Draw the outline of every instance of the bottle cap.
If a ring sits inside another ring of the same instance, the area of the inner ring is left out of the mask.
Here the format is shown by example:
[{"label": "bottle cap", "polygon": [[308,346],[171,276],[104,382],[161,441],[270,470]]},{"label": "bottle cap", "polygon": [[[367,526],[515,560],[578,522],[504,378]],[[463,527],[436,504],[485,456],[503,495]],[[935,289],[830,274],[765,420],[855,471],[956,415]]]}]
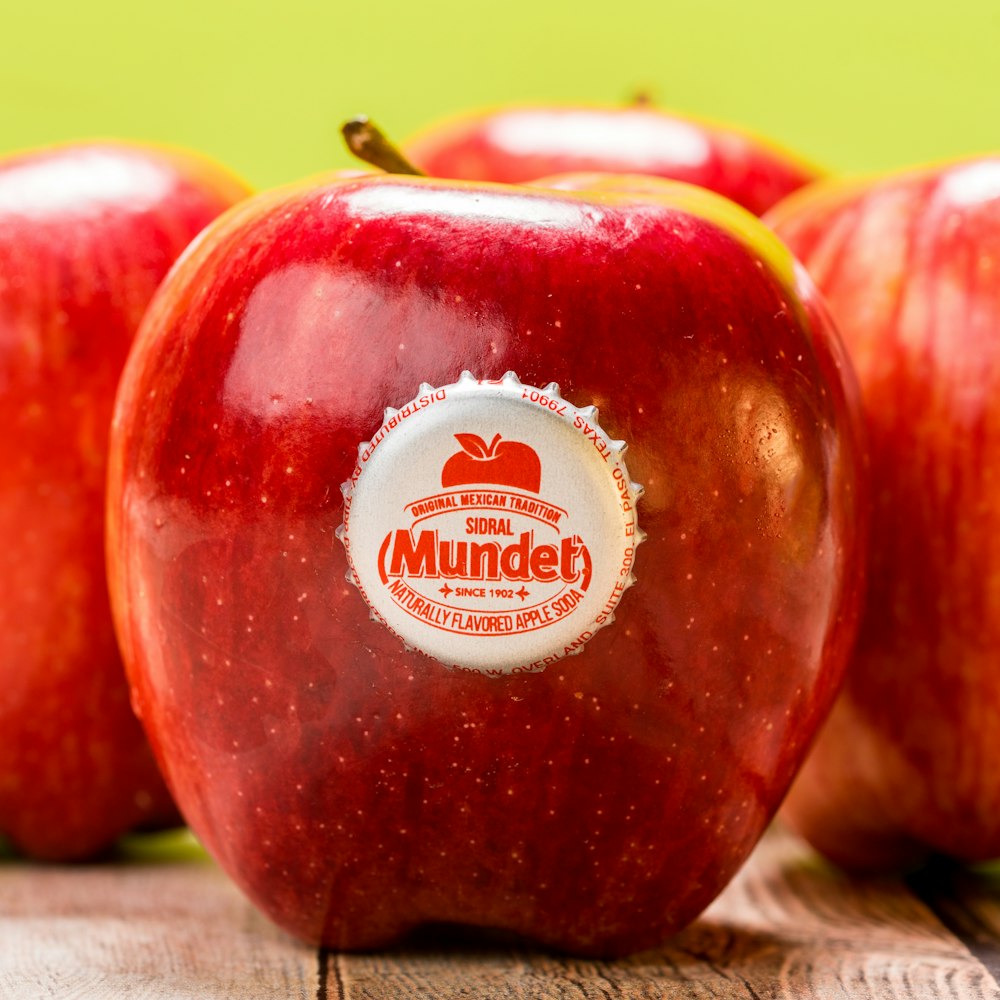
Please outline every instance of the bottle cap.
[{"label": "bottle cap", "polygon": [[610,623],[623,593],[632,584],[636,547],[642,539],[635,510],[642,489],[630,480],[624,461],[625,442],[611,439],[600,427],[596,407],[577,408],[563,398],[555,382],[541,388],[522,384],[511,371],[498,380],[478,380],[466,371],[456,383],[437,388],[423,383],[416,397],[398,409],[386,409],[383,423],[371,440],[360,445],[353,476],[343,484],[344,522],[338,532],[349,558],[348,577],[371,608],[371,617],[393,631],[405,644],[453,668],[498,675],[539,671],[562,658],[580,652],[596,631]]}]

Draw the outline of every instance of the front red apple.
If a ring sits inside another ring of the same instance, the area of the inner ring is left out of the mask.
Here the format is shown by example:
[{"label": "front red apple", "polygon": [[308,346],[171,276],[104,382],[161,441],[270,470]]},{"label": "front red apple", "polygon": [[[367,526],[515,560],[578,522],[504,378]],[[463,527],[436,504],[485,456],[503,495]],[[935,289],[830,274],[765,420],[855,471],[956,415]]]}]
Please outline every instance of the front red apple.
[{"label": "front red apple", "polygon": [[114,603],[137,700],[184,814],[218,860],[278,924],[337,949],[383,946],[421,923],[440,921],[503,928],[576,953],[615,955],[654,945],[695,916],[729,880],[770,819],[838,686],[857,616],[865,501],[850,389],[836,337],[784,248],[742,209],[683,184],[658,202],[421,179],[377,178],[300,187],[253,200],[212,230],[162,288],[136,345],[117,404],[109,509]]},{"label": "front red apple", "polygon": [[1000,670],[1000,239],[1000,159],[995,155],[817,188],[778,207],[772,219],[823,289],[855,360],[864,396],[872,445],[874,495],[870,590],[856,656],[841,700],[792,794],[787,815],[819,849],[841,864],[870,868],[899,868],[939,852],[974,861],[1000,856]]},{"label": "front red apple", "polygon": [[104,509],[108,434],[118,378],[141,315],[166,271],[204,225],[248,192],[244,185],[222,168],[192,153],[116,143],[89,143],[26,152],[0,161],[0,696],[0,832],[28,854],[55,860],[90,856],[133,827],[178,820],[133,713],[112,626],[104,565]]}]

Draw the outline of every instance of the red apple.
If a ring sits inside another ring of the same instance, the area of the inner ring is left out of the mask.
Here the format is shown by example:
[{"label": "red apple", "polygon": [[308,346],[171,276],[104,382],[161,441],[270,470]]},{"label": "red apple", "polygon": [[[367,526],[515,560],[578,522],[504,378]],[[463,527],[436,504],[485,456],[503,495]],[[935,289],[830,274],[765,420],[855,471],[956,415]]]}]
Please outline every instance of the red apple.
[{"label": "red apple", "polygon": [[118,376],[144,308],[172,262],[207,222],[247,191],[230,174],[190,153],[106,143],[66,146],[12,156],[0,161],[0,451],[0,830],[22,851],[41,858],[66,859],[90,855],[130,828],[177,817],[133,713],[110,618],[104,568],[103,525],[107,439]]},{"label": "red apple", "polygon": [[[807,278],[756,218],[717,196],[682,183],[657,202],[422,178],[381,177],[300,186],[250,200],[210,231],[161,288],[142,328],[115,407],[109,505],[113,602],[130,677],[156,752],[188,821],[222,865],[273,920],[300,937],[336,948],[380,948],[428,921],[496,927],[578,954],[619,955],[657,944],[704,908],[745,859],[774,812],[841,680],[858,612],[865,501],[854,400],[839,344]],[[475,472],[504,442],[538,458],[538,483]],[[449,480],[458,436],[471,486]]]},{"label": "red apple", "polygon": [[758,214],[820,175],[820,169],[767,140],[734,127],[681,116],[646,105],[626,107],[568,106],[513,107],[470,113],[431,125],[410,140],[404,147],[411,161],[432,176],[522,184],[551,174],[598,171],[622,174],[648,174],[681,180],[714,190]]},{"label": "red apple", "polygon": [[780,205],[770,218],[823,289],[858,369],[871,435],[874,504],[870,588],[857,651],[844,692],[788,803],[787,816],[825,855],[844,865],[866,868],[900,867],[939,851],[968,861],[1000,856],[1000,670],[1000,324],[1000,158],[985,157],[876,178],[820,185]]}]

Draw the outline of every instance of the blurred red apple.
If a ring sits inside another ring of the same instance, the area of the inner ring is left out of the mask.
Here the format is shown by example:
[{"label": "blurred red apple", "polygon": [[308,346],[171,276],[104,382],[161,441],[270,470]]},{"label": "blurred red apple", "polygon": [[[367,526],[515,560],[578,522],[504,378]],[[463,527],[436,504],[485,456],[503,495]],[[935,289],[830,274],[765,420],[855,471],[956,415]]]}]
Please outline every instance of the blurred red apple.
[{"label": "blurred red apple", "polygon": [[861,868],[899,867],[917,862],[933,851],[972,861],[1000,856],[1000,669],[1000,192],[1000,158],[986,157],[867,180],[817,185],[778,207],[770,219],[820,284],[851,352],[861,381],[871,435],[874,504],[869,595],[856,656],[842,697],[790,798],[786,814],[814,845],[838,863]]},{"label": "blurred red apple", "polygon": [[819,177],[820,169],[769,141],[732,126],[712,123],[642,105],[627,107],[566,106],[512,107],[471,113],[431,125],[404,145],[409,159],[430,176],[522,184],[552,174],[598,171],[621,174],[648,174],[685,181],[716,191],[759,215],[789,193]]},{"label": "blurred red apple", "polygon": [[107,439],[117,379],[143,310],[172,262],[205,224],[247,191],[228,174],[192,154],[108,143],[66,146],[16,155],[0,161],[0,424],[5,429],[0,437],[0,830],[22,851],[41,858],[65,859],[91,855],[131,827],[178,819],[129,705],[129,694],[113,634],[104,569],[103,521]]},{"label": "blurred red apple", "polygon": [[[113,603],[130,676],[153,744],[188,821],[221,864],[274,920],[302,938],[337,948],[379,948],[429,921],[503,928],[551,946],[585,954],[618,955],[657,944],[704,908],[743,862],[773,814],[840,682],[858,614],[866,501],[851,383],[838,342],[811,286],[785,249],[754,217],[716,195],[681,183],[657,202],[421,178],[384,177],[301,186],[250,200],[210,231],[161,288],[132,353],[115,410],[109,504]],[[491,443],[524,446],[502,476],[476,476]],[[459,437],[471,486],[446,477]],[[533,467],[538,483],[506,474]]]}]

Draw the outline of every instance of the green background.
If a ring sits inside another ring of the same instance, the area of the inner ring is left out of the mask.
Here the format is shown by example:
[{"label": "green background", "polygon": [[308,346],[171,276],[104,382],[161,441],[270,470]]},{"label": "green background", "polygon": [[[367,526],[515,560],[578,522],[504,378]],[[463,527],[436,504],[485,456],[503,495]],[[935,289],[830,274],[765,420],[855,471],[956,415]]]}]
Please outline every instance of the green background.
[{"label": "green background", "polygon": [[337,136],[342,119],[365,111],[400,138],[427,121],[470,107],[519,101],[619,102],[643,88],[665,107],[754,129],[839,172],[869,171],[1000,148],[1000,4],[995,0],[954,0],[947,4],[845,0],[833,6],[778,0],[687,0],[473,2],[376,0],[331,1],[195,0],[149,3],[138,0],[52,0],[48,3],[0,0],[0,152],[79,138],[116,136],[196,147],[228,164],[257,186],[268,186],[349,163]]}]

